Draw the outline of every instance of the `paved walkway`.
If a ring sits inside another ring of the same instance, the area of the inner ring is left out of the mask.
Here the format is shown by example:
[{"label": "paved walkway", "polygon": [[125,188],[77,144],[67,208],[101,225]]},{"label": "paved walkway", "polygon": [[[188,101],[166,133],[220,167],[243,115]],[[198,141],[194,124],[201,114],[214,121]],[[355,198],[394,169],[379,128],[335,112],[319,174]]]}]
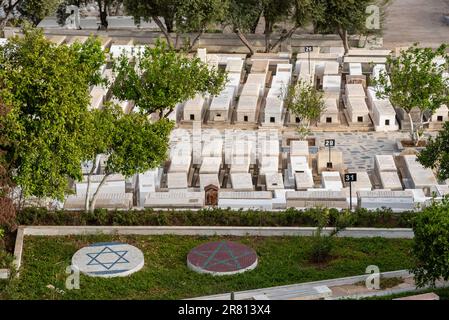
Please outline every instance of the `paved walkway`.
[{"label": "paved walkway", "polygon": [[364,133],[340,132],[342,133],[328,132],[321,133],[314,133],[314,136],[318,139],[317,144],[319,146],[323,146],[325,139],[336,139],[336,150],[342,151],[345,166],[349,169],[356,170],[369,170],[374,168],[374,155],[391,155],[398,151],[395,146],[397,139],[409,138],[409,134],[400,132],[384,133],[370,132]]},{"label": "paved walkway", "polygon": [[[330,296],[326,298],[327,300],[346,299],[358,299],[366,297],[391,295],[406,292],[412,292],[416,290],[415,282],[412,275],[406,270],[393,271],[381,273],[381,278],[402,278],[403,282],[391,288],[379,290],[368,289],[364,284],[369,274],[333,279],[274,287],[235,292],[234,295],[235,300],[250,299],[255,296],[259,297],[264,296],[271,297],[271,299],[277,300],[276,295],[282,299],[286,292],[290,293],[288,299],[297,300],[295,299],[303,300],[308,298],[299,295],[303,292],[308,292],[311,288],[315,288],[324,286],[329,288],[331,292]],[[231,293],[220,294],[193,298],[187,300],[230,300]],[[448,282],[437,281],[436,286],[439,287],[448,286]],[[293,297],[295,292],[298,292],[298,298]]]},{"label": "paved walkway", "polygon": [[393,0],[393,2],[387,10],[387,15],[384,30],[384,45],[387,47],[407,46],[419,41],[424,46],[437,46],[444,42],[449,43],[449,25],[445,24],[442,17],[444,13],[449,13],[449,0]]}]

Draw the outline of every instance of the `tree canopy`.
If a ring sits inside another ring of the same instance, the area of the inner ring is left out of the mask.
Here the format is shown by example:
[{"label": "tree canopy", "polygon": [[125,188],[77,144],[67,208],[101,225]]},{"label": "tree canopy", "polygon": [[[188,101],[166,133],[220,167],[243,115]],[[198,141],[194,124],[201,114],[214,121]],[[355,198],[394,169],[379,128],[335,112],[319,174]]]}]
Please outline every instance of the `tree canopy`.
[{"label": "tree canopy", "polygon": [[430,137],[425,149],[419,153],[418,157],[418,161],[426,168],[430,168],[438,172],[438,178],[443,181],[449,179],[449,121],[444,124],[443,130],[439,132],[438,136],[434,139]]},{"label": "tree canopy", "polygon": [[325,110],[325,104],[323,98],[323,93],[318,90],[312,85],[300,81],[298,84],[292,85],[288,88],[287,97],[285,101],[285,105],[289,111],[291,116],[295,116],[301,118],[299,131],[300,135],[307,134],[309,130],[312,121],[317,121]]},{"label": "tree canopy", "polygon": [[[87,155],[85,160],[92,161],[92,169],[88,175],[88,183],[86,195],[86,210],[94,210],[96,199],[101,188],[111,174],[117,173],[122,174],[126,177],[130,177],[135,174],[144,172],[157,167],[166,159],[168,148],[169,135],[173,127],[173,123],[165,119],[162,119],[153,123],[149,120],[147,116],[139,113],[124,114],[120,108],[112,104],[107,104],[101,109],[93,110],[90,114],[88,125],[90,134],[84,141]],[[95,165],[95,158],[100,154],[107,157],[104,170],[104,177],[90,200],[90,178],[93,173],[97,169]]]},{"label": "tree canopy", "polygon": [[[388,74],[382,71],[379,78],[375,83],[379,90],[378,96],[389,98],[392,103],[395,107],[403,108],[409,117],[411,125],[411,129],[410,133],[413,141],[417,144],[420,140],[424,124],[424,117],[425,113],[432,114],[444,104],[449,104],[449,80],[444,78],[444,73],[449,66],[449,57],[446,51],[447,45],[443,44],[439,48],[435,50],[431,48],[421,48],[416,45],[402,51],[398,57],[389,57],[387,63]],[[418,121],[414,120],[411,114],[413,110],[419,110],[419,117]],[[437,62],[439,58],[443,63]]]},{"label": "tree canopy", "polygon": [[316,4],[320,9],[319,14],[316,14],[314,18],[315,27],[318,32],[329,32],[336,33],[341,37],[345,49],[345,53],[347,53],[350,47],[348,35],[352,33],[362,34],[367,31],[367,27],[366,23],[370,13],[367,11],[367,7],[371,5],[377,5],[382,9],[388,1],[382,0],[316,0]]},{"label": "tree canopy", "polygon": [[113,94],[120,100],[132,100],[141,112],[148,115],[155,112],[159,113],[161,118],[168,116],[178,104],[192,98],[197,94],[204,94],[209,93],[216,96],[222,89],[226,80],[225,73],[209,66],[196,58],[191,58],[158,40],[154,48],[146,46],[144,50],[136,59],[136,65],[123,54],[115,64],[116,80],[112,88]]},{"label": "tree canopy", "polygon": [[441,203],[435,202],[430,206],[425,208],[420,214],[416,216],[413,229],[414,233],[414,243],[412,249],[412,253],[415,260],[415,266],[410,270],[415,276],[415,281],[418,287],[422,287],[426,285],[435,285],[435,282],[440,279],[449,280],[449,199],[445,198]]},{"label": "tree canopy", "polygon": [[0,99],[9,111],[1,118],[0,133],[2,137],[0,148],[5,152],[5,160],[9,167],[9,173],[13,182],[20,186],[25,196],[49,197],[62,199],[67,188],[69,178],[77,180],[81,178],[81,161],[85,156],[82,142],[85,136],[85,129],[88,118],[88,107],[90,102],[89,87],[99,81],[96,66],[103,64],[105,59],[100,42],[91,40],[82,45],[68,46],[56,46],[44,38],[42,31],[34,29],[25,29],[23,38],[14,37],[6,45],[0,48],[0,85]]}]

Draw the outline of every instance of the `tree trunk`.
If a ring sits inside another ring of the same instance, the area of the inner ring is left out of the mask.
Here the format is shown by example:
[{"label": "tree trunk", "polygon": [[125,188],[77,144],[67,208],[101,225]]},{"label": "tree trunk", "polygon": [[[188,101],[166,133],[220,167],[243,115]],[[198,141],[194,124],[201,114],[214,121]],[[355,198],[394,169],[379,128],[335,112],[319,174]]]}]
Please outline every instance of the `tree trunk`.
[{"label": "tree trunk", "polygon": [[108,28],[107,13],[107,7],[106,2],[102,5],[103,0],[97,0],[100,12],[100,25],[101,29],[106,29]]},{"label": "tree trunk", "polygon": [[164,17],[165,25],[166,29],[168,33],[173,33],[174,31],[174,26],[173,19],[170,17]]},{"label": "tree trunk", "polygon": [[89,197],[91,182],[91,177],[93,174],[96,168],[95,159],[94,159],[92,168],[89,173],[88,176],[87,187],[85,201],[85,211],[88,212],[89,208]]},{"label": "tree trunk", "polygon": [[250,52],[250,57],[254,55],[255,51],[254,49],[244,34],[238,29],[236,29],[235,32],[243,44],[247,47]]},{"label": "tree trunk", "polygon": [[271,46],[270,40],[272,31],[272,27],[269,21],[265,20],[265,33],[264,31],[265,37],[265,52],[268,53],[270,49],[270,44]]},{"label": "tree trunk", "polygon": [[167,29],[159,18],[160,17],[154,16],[152,16],[152,18],[158,26],[163,33],[167,41],[168,45],[172,46],[172,40],[168,30]]},{"label": "tree trunk", "polygon": [[260,20],[260,14],[255,20],[253,24],[250,29],[250,32],[253,34],[255,34]]},{"label": "tree trunk", "polygon": [[347,30],[340,27],[338,29],[338,33],[340,37],[342,40],[345,52],[344,53],[345,57],[349,52],[350,46],[349,48],[348,34]]},{"label": "tree trunk", "polygon": [[410,112],[407,112],[408,118],[409,116],[410,126],[410,134],[412,141],[415,145],[417,145],[415,131],[415,125],[414,123],[411,115]]},{"label": "tree trunk", "polygon": [[102,186],[103,186],[107,179],[110,175],[111,174],[105,174],[105,175],[99,185],[95,193],[94,194],[90,203],[90,207],[89,212],[92,213],[94,212],[96,201],[100,190]]},{"label": "tree trunk", "polygon": [[290,39],[295,32],[298,28],[299,27],[295,26],[286,33],[281,35],[279,39],[271,46],[270,46],[269,50],[270,52],[274,50],[279,46],[285,41],[288,39]]},{"label": "tree trunk", "polygon": [[192,51],[195,46],[200,39],[201,37],[204,33],[204,29],[202,29],[194,39],[191,43],[188,50],[189,52]]}]

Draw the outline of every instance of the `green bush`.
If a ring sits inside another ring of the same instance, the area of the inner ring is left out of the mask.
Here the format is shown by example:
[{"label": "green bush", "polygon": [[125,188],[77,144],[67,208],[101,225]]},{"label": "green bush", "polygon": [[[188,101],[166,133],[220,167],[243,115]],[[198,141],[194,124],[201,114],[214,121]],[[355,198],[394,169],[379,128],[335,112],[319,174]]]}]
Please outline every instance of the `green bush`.
[{"label": "green bush", "polygon": [[[204,209],[197,211],[159,211],[151,209],[123,211],[112,211],[101,209],[96,210],[92,213],[77,211],[49,211],[43,208],[26,208],[17,214],[17,223],[21,225],[91,225],[104,226],[108,225],[145,226],[272,226],[292,226],[312,227],[316,226],[316,216],[325,209],[316,208],[304,210],[289,209],[279,212],[269,212],[252,210],[244,211],[236,211],[225,209]],[[377,227],[400,228],[411,228],[413,224],[413,219],[417,214],[416,212],[394,213],[390,210],[383,210],[371,211],[360,209],[350,214],[348,224],[353,227]],[[328,226],[335,226],[337,219],[341,219],[341,213],[335,209],[328,209],[330,217]]]},{"label": "green bush", "polygon": [[325,263],[331,258],[331,254],[334,244],[333,240],[331,236],[321,235],[317,233],[313,236],[313,240],[310,253],[310,258],[311,262],[318,263]]}]

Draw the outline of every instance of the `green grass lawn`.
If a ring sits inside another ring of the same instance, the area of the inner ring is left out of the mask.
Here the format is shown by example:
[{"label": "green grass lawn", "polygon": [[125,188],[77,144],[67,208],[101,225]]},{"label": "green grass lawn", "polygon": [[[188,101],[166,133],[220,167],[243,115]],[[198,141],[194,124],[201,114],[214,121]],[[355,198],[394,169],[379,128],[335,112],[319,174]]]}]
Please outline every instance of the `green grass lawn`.
[{"label": "green grass lawn", "polygon": [[[411,264],[410,254],[411,240],[385,239],[381,238],[367,239],[336,238],[333,259],[325,265],[314,265],[309,262],[309,251],[313,239],[305,237],[212,237],[146,236],[99,236],[41,237],[25,237],[23,261],[20,278],[11,281],[8,286],[0,283],[0,298],[7,299],[177,299],[228,292],[335,278],[364,274],[367,265],[377,265],[382,272],[409,268]],[[70,263],[72,255],[80,248],[91,243],[104,241],[119,241],[129,243],[141,249],[145,256],[145,265],[143,269],[129,277],[108,279],[81,276],[80,290],[65,290],[65,269]],[[191,272],[186,265],[186,256],[192,248],[204,242],[219,239],[226,239],[247,244],[256,250],[259,258],[259,266],[254,270],[240,275],[217,277]],[[64,291],[49,289],[48,284]]]}]

